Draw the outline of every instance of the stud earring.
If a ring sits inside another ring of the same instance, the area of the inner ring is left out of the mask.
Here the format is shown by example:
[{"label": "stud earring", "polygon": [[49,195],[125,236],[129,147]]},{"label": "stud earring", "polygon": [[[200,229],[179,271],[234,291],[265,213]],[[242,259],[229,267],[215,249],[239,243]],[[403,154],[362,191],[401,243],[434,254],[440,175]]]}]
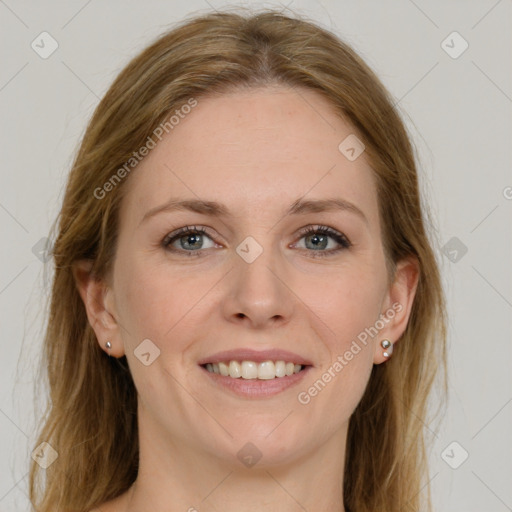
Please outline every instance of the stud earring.
[{"label": "stud earring", "polygon": [[108,349],[106,350],[110,350],[112,347],[112,345],[110,341],[108,341],[105,343],[105,347]]},{"label": "stud earring", "polygon": [[386,340],[381,341],[381,345],[384,350],[385,348],[385,351],[383,353],[384,357],[388,358],[392,355],[393,351],[393,345],[389,340],[385,339]]}]

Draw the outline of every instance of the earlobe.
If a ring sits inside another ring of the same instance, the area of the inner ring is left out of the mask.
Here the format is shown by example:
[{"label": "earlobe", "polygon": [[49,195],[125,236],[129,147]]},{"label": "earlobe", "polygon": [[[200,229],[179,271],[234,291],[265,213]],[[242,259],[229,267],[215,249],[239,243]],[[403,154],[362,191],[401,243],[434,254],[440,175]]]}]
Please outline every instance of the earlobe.
[{"label": "earlobe", "polygon": [[377,364],[384,362],[390,358],[395,347],[399,351],[399,345],[398,341],[407,328],[417,288],[419,277],[419,263],[416,257],[411,256],[397,263],[394,280],[388,292],[387,299],[384,301],[385,309],[380,316],[386,317],[388,321],[384,328],[379,334],[380,343],[376,343],[374,358],[374,363]]},{"label": "earlobe", "polygon": [[385,339],[381,341],[381,345],[384,350],[383,355],[383,356],[387,358],[391,357],[391,356],[393,352],[393,345],[389,340]]},{"label": "earlobe", "polygon": [[[76,263],[73,268],[73,274],[75,282],[85,308],[88,320],[96,335],[100,347],[107,353],[115,357],[121,357],[124,353],[122,343],[119,336],[119,328],[115,317],[111,311],[113,305],[109,305],[107,300],[110,295],[111,291],[102,280],[93,276],[91,271],[92,263],[90,260],[83,260]],[[110,343],[110,347],[105,346],[107,341]]]}]

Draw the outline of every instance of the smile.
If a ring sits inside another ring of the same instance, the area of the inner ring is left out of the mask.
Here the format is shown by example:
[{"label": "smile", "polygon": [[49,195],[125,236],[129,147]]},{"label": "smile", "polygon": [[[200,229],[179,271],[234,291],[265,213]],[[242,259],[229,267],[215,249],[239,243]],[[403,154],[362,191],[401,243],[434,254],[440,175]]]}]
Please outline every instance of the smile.
[{"label": "smile", "polygon": [[304,366],[300,364],[296,364],[292,362],[286,362],[281,360],[277,361],[273,361],[269,360],[258,363],[254,361],[243,360],[241,363],[235,360],[216,363],[207,363],[202,365],[208,372],[218,374],[225,377],[229,377],[233,379],[262,380],[271,380],[277,378],[281,378],[298,373],[303,370]]}]

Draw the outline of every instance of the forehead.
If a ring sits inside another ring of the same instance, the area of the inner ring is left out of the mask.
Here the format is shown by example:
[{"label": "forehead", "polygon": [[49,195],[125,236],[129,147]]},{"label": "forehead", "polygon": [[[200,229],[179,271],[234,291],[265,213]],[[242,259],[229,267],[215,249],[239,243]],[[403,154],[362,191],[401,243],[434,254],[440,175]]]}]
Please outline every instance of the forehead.
[{"label": "forehead", "polygon": [[355,135],[355,130],[338,115],[330,103],[315,91],[279,87],[253,89],[199,98],[195,107],[182,117],[131,173],[121,215],[125,222],[137,224],[148,210],[175,197],[211,200],[224,203],[240,215],[287,207],[296,199],[305,195],[310,199],[337,196],[359,205],[370,218],[376,214],[376,194],[372,171],[363,154],[352,162],[340,151],[339,146],[347,137]]}]

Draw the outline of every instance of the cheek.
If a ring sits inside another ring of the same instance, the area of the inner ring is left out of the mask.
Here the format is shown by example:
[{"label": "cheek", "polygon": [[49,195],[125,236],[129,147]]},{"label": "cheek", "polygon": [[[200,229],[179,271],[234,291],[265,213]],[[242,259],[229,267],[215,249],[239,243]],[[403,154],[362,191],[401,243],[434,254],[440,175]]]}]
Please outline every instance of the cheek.
[{"label": "cheek", "polygon": [[180,300],[179,286],[176,286],[176,282],[171,273],[165,273],[153,266],[144,265],[142,261],[133,260],[124,260],[119,266],[117,277],[118,296],[115,302],[120,304],[118,311],[120,315],[120,320],[125,328],[122,335],[131,337],[130,344],[137,343],[146,338],[154,339],[157,344],[163,332],[168,331],[177,320],[183,307],[183,300]]},{"label": "cheek", "polygon": [[314,298],[311,307],[325,323],[331,332],[330,341],[331,349],[337,353],[344,352],[354,339],[367,328],[374,325],[379,316],[385,288],[385,279],[381,274],[370,268],[346,268],[328,281],[322,282],[322,286],[317,288],[313,295],[308,295]]},{"label": "cheek", "polygon": [[[333,300],[328,301],[329,309],[327,313],[331,329],[337,335],[329,347],[331,359],[328,368],[330,375],[334,375],[330,392],[331,400],[340,415],[344,417],[351,414],[359,402],[363,394],[373,367],[374,344],[379,334],[372,330],[379,317],[385,286],[385,276],[374,267],[361,267],[360,271],[354,270],[339,278],[338,285],[329,289]],[[337,397],[342,395],[345,400],[339,401]]]},{"label": "cheek", "polygon": [[143,339],[148,338],[155,342],[162,350],[180,353],[187,337],[182,335],[197,326],[197,316],[209,302],[202,300],[207,292],[216,282],[213,275],[210,279],[207,274],[191,275],[165,264],[148,265],[141,260],[127,261],[119,273],[118,279],[120,291],[119,295],[121,320],[126,328],[122,335],[130,338],[129,345],[140,343]]}]

